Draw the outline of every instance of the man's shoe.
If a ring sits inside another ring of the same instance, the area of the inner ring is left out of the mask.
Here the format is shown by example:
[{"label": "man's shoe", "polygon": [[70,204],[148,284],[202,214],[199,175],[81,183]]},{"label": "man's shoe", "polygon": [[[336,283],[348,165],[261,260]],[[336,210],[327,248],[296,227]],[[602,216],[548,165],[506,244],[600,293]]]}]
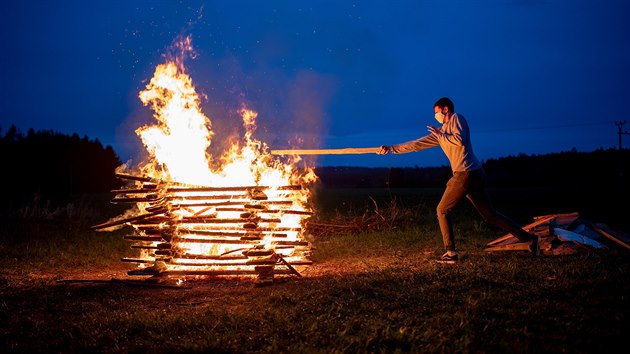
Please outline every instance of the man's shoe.
[{"label": "man's shoe", "polygon": [[540,254],[539,243],[539,236],[536,235],[532,235],[532,239],[528,247],[529,251],[535,256]]},{"label": "man's shoe", "polygon": [[452,256],[448,255],[448,253],[443,254],[440,258],[435,261],[439,263],[450,264],[456,264],[458,261],[458,255],[456,254]]}]

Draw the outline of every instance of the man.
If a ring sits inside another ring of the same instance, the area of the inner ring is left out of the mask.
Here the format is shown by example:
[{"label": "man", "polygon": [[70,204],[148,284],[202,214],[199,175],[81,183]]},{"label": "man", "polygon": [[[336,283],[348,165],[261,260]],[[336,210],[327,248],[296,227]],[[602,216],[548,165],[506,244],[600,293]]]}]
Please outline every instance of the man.
[{"label": "man", "polygon": [[446,252],[437,261],[441,263],[456,264],[459,259],[454,240],[454,232],[451,217],[451,212],[458,202],[465,197],[469,199],[475,208],[486,221],[517,237],[522,242],[529,242],[529,250],[534,254],[538,254],[538,237],[530,234],[509,218],[495,210],[491,203],[485,187],[485,173],[480,162],[473,151],[468,124],[463,116],[455,112],[453,102],[447,97],[442,97],[434,105],[435,118],[442,126],[427,126],[429,134],[416,140],[390,146],[386,145],[381,146],[378,154],[415,152],[436,146],[440,146],[450,162],[453,175],[446,184],[446,188],[437,207],[437,217]]}]

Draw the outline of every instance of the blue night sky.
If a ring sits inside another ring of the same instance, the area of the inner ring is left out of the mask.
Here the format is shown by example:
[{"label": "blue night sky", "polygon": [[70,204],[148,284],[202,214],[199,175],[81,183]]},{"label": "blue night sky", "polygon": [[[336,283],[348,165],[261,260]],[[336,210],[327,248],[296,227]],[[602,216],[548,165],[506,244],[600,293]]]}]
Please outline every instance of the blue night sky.
[{"label": "blue night sky", "polygon": [[[630,131],[630,0],[531,0],[445,1],[441,0],[387,1],[118,1],[54,1],[4,0],[0,6],[1,41],[4,48],[0,70],[0,128],[3,135],[13,123],[24,133],[30,128],[90,137],[114,148],[123,161],[134,160],[144,149],[133,130],[152,121],[152,113],[137,97],[179,37],[191,36],[195,52],[186,61],[186,69],[202,98],[202,109],[212,122],[217,149],[241,123],[237,111],[244,104],[259,113],[256,137],[275,149],[290,148],[289,141],[303,140],[301,148],[370,147],[407,141],[426,134],[426,125],[435,124],[432,104],[443,95],[455,101],[455,111],[469,119],[475,152],[481,160],[519,154],[542,154],[572,150],[587,151],[619,147],[616,121],[629,120],[624,128]],[[322,156],[315,159],[318,165],[392,166],[446,166],[447,161],[439,148],[403,155],[372,155]]]}]

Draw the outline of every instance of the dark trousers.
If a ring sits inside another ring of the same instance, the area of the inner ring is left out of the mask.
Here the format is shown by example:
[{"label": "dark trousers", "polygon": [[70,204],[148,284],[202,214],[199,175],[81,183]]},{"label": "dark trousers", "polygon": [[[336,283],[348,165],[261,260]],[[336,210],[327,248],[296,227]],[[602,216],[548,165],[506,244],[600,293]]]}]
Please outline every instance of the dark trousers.
[{"label": "dark trousers", "polygon": [[452,209],[456,206],[459,201],[465,197],[469,200],[484,219],[484,220],[513,235],[523,242],[528,241],[532,236],[509,218],[495,210],[486,191],[485,173],[482,168],[478,170],[461,172],[455,172],[446,184],[446,188],[437,207],[437,216],[443,240],[446,250],[452,251],[456,251],[451,214]]}]

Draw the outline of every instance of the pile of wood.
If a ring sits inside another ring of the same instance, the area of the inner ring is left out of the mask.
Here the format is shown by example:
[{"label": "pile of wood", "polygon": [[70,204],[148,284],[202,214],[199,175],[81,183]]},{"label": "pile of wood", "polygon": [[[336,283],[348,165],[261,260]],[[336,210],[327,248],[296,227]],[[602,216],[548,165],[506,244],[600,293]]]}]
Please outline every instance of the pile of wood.
[{"label": "pile of wood", "polygon": [[257,186],[246,186],[230,187],[184,186],[156,181],[146,177],[117,174],[119,178],[134,181],[132,185],[113,191],[115,196],[111,203],[137,204],[139,212],[92,227],[96,230],[128,225],[133,227],[135,234],[124,236],[125,240],[132,241],[132,248],[141,251],[139,257],[122,259],[122,261],[139,264],[139,269],[128,271],[128,275],[162,277],[172,276],[181,277],[192,276],[257,275],[259,284],[271,283],[275,274],[300,275],[294,266],[301,265],[310,265],[311,244],[301,238],[302,226],[294,223],[285,224],[287,215],[292,220],[309,217],[313,213],[296,205],[296,194],[301,193],[303,187],[296,185],[275,187]]},{"label": "pile of wood", "polygon": [[[623,232],[613,230],[605,224],[592,222],[583,218],[576,212],[563,214],[553,214],[534,217],[534,221],[528,225],[522,226],[525,230],[539,237],[539,250],[541,255],[560,255],[596,252],[613,253],[630,251],[630,235]],[[489,252],[504,251],[529,251],[529,244],[521,242],[512,234],[507,234],[488,243],[485,250]]]}]

